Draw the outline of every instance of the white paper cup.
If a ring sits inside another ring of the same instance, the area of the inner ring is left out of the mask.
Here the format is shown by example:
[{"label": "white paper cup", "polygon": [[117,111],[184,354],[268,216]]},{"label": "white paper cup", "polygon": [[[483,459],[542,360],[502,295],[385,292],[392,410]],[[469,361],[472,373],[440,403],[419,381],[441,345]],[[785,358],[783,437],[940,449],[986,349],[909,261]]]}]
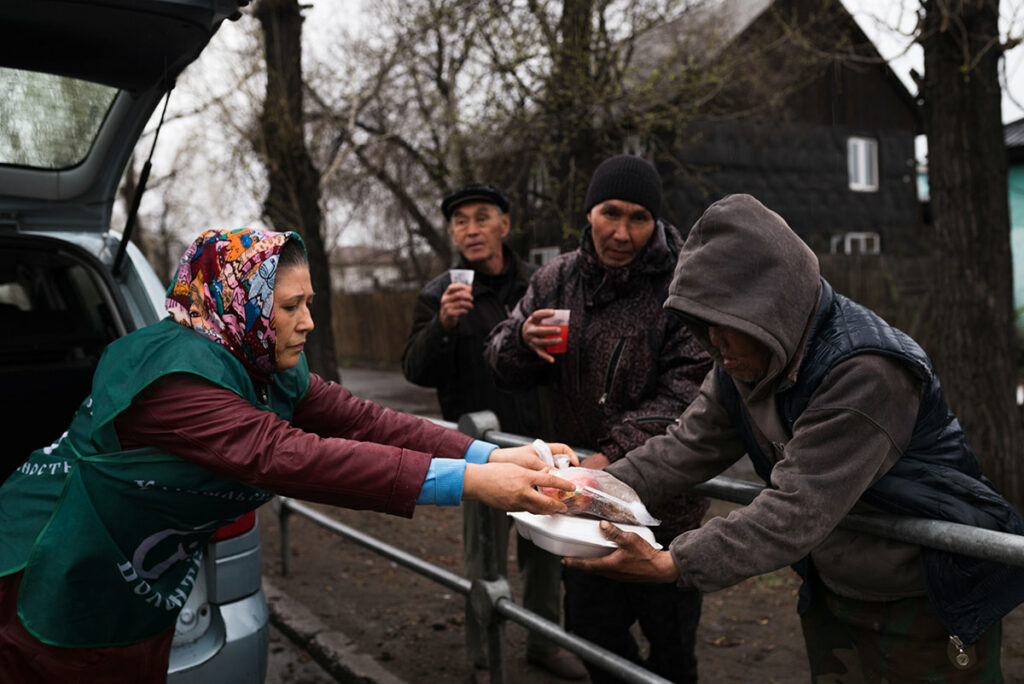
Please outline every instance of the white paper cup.
[{"label": "white paper cup", "polygon": [[471,269],[450,269],[449,271],[451,282],[472,285],[474,277],[475,271]]}]

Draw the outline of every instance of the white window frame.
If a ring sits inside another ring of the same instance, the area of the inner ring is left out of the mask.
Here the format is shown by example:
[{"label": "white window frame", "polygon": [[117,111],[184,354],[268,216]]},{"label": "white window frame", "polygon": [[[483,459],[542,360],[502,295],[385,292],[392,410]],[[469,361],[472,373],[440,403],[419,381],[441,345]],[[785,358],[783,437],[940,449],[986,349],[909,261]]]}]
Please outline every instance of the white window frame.
[{"label": "white window frame", "polygon": [[544,247],[536,247],[530,249],[528,257],[529,262],[536,265],[541,266],[549,262],[560,254],[560,250],[558,246],[546,246]]},{"label": "white window frame", "polygon": [[830,243],[830,253],[852,255],[856,254],[867,255],[876,255],[881,253],[881,240],[878,232],[849,232],[832,236]]},{"label": "white window frame", "polygon": [[879,188],[878,143],[877,139],[858,136],[850,136],[847,143],[849,189],[858,192],[877,192]]}]

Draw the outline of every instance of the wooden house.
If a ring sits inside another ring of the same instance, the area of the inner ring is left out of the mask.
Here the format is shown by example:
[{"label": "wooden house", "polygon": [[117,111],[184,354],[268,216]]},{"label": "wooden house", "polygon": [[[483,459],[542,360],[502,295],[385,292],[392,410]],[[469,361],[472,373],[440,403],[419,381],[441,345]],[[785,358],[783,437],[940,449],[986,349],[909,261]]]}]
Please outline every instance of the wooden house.
[{"label": "wooden house", "polygon": [[710,203],[730,193],[750,193],[783,216],[817,253],[913,253],[918,249],[921,227],[915,168],[915,138],[922,130],[916,101],[839,0],[726,0],[700,17],[689,13],[656,29],[644,43],[647,54],[637,62],[650,68],[661,59],[678,59],[681,54],[695,55],[701,69],[718,84],[688,122],[664,129],[661,150],[648,156],[656,160],[665,182],[667,214],[684,232]]}]

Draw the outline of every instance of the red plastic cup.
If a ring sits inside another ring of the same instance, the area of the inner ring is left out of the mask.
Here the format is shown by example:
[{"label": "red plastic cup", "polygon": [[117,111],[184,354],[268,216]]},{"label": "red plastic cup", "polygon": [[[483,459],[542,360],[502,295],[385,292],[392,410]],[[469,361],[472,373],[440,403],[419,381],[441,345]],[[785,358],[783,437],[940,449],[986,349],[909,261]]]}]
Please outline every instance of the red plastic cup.
[{"label": "red plastic cup", "polygon": [[[541,324],[547,326],[557,326],[561,329],[559,335],[561,339],[559,343],[547,346],[545,349],[549,354],[561,354],[567,352],[567,345],[570,314],[570,310],[562,309],[557,309],[553,315],[541,321]],[[544,339],[554,339],[553,336]]]}]

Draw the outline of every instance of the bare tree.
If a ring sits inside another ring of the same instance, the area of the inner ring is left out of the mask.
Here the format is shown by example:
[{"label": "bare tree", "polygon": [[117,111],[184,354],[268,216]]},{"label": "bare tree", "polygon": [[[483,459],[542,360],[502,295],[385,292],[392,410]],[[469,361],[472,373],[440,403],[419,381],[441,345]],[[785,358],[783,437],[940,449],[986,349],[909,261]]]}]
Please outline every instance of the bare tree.
[{"label": "bare tree", "polygon": [[[516,226],[530,231],[533,241],[549,244],[577,235],[583,190],[596,163],[607,154],[622,151],[624,136],[643,137],[643,128],[650,120],[651,98],[644,96],[654,78],[670,78],[664,70],[657,77],[630,69],[634,40],[686,3],[630,0],[597,3],[581,0],[478,3],[467,0],[387,0],[378,6],[377,35],[347,47],[334,78],[319,78],[314,87],[314,138],[323,141],[321,167],[326,169],[324,188],[331,193],[349,192],[353,186],[366,189],[370,178],[379,210],[367,219],[373,223],[408,227],[413,241],[396,239],[394,244],[424,244],[444,261],[450,258],[451,247],[436,206],[442,193],[467,182],[487,181],[503,185],[513,197]],[[398,208],[405,220],[385,217],[385,206]],[[677,99],[672,119],[682,118]],[[340,93],[335,84],[352,84]],[[645,108],[645,117],[630,115]]]},{"label": "bare tree", "polygon": [[999,35],[999,0],[923,0],[920,30],[917,39],[924,49],[924,74],[920,84],[928,146],[929,176],[937,266],[934,282],[935,322],[942,333],[932,354],[947,389],[951,406],[960,418],[987,474],[1018,508],[1024,507],[1024,476],[1020,456],[1024,451],[1024,429],[1014,401],[1017,375],[1012,294],[1012,264],[1007,195],[1007,166],[1000,106],[999,64],[1004,47]]},{"label": "bare tree", "polygon": [[[152,227],[149,216],[137,215],[130,240],[137,245],[162,281],[166,284],[170,282],[180,256],[184,248],[171,232],[167,206],[167,198],[160,190],[161,186],[174,180],[176,174],[173,169],[168,175],[160,177],[151,176],[147,186],[147,190],[160,194],[164,209],[156,219],[156,227]],[[134,155],[128,164],[117,194],[124,204],[126,215],[132,205],[134,197],[138,190],[138,178]]]},{"label": "bare tree", "polygon": [[[452,248],[435,209],[437,198],[454,183],[466,182],[475,175],[465,141],[472,138],[459,82],[466,74],[481,26],[481,12],[472,0],[443,0],[428,2],[389,0],[378,7],[383,39],[350,45],[339,61],[335,78],[322,79],[313,100],[320,107],[315,119],[324,129],[318,137],[326,143],[324,168],[330,169],[325,186],[341,193],[351,193],[354,187],[370,197],[364,218],[376,225],[375,234],[388,233],[391,226],[407,229],[412,237],[446,261],[450,259]],[[354,84],[340,95],[330,95],[332,84]],[[392,232],[393,245],[408,242]]]},{"label": "bare tree", "polygon": [[[133,238],[164,282],[168,282],[185,247],[203,230],[258,224],[267,185],[264,170],[253,148],[259,107],[264,95],[263,62],[258,49],[261,38],[257,21],[226,22],[196,63],[189,66],[172,92],[146,190],[140,207]],[[133,158],[122,179],[112,221],[113,226],[123,226],[133,198],[142,160]],[[139,143],[148,152],[157,125],[158,110]]]},{"label": "bare tree", "polygon": [[302,71],[302,17],[297,0],[259,0],[253,11],[263,30],[266,67],[266,95],[260,120],[259,150],[267,168],[269,186],[263,212],[278,231],[295,230],[304,238],[308,252],[313,289],[322,295],[314,299],[313,314],[318,324],[309,338],[307,353],[311,368],[327,380],[338,380],[337,362],[332,325],[329,263],[321,230],[323,221],[320,203],[320,175],[311,158],[305,142]]}]

